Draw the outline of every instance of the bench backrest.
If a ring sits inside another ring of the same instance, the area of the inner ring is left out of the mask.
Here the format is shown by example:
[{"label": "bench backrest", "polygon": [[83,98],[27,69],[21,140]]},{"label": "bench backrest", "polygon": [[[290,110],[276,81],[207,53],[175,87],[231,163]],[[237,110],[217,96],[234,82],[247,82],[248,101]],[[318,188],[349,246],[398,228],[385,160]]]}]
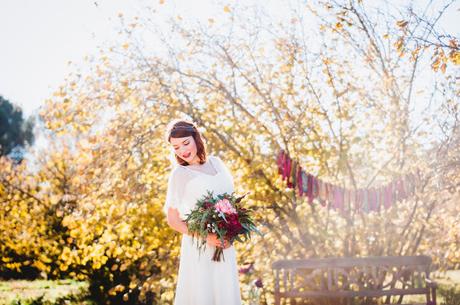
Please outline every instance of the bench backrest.
[{"label": "bench backrest", "polygon": [[427,256],[408,256],[390,257],[334,258],[291,260],[279,260],[272,264],[275,274],[275,304],[279,304],[279,298],[293,298],[297,297],[306,298],[331,297],[377,297],[395,295],[407,295],[424,294],[428,295],[429,291],[424,280],[429,278],[431,258]]}]

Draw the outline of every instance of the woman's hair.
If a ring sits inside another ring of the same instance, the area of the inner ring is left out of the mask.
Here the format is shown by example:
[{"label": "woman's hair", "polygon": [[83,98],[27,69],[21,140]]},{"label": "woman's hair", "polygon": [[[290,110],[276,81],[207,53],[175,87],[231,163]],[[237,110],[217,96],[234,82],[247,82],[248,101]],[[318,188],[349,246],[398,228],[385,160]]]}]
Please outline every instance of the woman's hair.
[{"label": "woman's hair", "polygon": [[[200,164],[205,163],[207,156],[205,147],[200,133],[194,123],[186,120],[175,119],[167,125],[165,137],[167,142],[170,143],[170,138],[180,138],[185,137],[192,136],[196,144],[197,150],[197,154],[200,159]],[[181,158],[176,154],[174,154],[176,161],[181,165],[188,165],[190,164]]]}]

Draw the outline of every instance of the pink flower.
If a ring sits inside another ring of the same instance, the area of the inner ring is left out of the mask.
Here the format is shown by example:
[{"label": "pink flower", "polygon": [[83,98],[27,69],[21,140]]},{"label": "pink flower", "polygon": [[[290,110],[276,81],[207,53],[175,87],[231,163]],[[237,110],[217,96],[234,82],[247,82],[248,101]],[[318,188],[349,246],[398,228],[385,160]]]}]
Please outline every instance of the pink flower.
[{"label": "pink flower", "polygon": [[215,204],[216,211],[222,212],[226,214],[237,214],[237,212],[236,210],[229,201],[229,200],[225,198],[220,200]]},{"label": "pink flower", "polygon": [[252,262],[248,264],[250,265],[249,266],[245,268],[240,268],[239,271],[240,274],[246,274],[250,272],[254,269],[254,263]]}]

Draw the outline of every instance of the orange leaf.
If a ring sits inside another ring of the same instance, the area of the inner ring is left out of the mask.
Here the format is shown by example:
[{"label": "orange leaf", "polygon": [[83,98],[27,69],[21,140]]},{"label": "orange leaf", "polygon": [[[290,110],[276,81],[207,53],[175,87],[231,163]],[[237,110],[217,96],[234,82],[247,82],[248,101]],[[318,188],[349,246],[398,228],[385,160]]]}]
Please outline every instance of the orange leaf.
[{"label": "orange leaf", "polygon": [[408,21],[401,20],[397,22],[397,25],[402,28],[406,27],[408,25]]}]

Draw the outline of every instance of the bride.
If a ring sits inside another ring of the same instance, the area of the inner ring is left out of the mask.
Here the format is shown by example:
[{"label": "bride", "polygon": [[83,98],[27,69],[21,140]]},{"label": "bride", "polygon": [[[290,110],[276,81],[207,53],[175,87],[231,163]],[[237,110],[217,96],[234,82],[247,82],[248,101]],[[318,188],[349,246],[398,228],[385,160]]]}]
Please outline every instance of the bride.
[{"label": "bride", "polygon": [[[185,222],[186,214],[192,210],[196,202],[210,189],[216,195],[226,192],[231,194],[234,189],[233,178],[230,171],[219,157],[212,155],[207,156],[206,150],[199,131],[193,123],[185,120],[174,120],[168,124],[166,132],[166,140],[173,150],[176,163],[169,176],[167,193],[163,210],[166,215],[168,225],[174,230],[182,234],[179,267],[174,301],[174,305],[241,305],[241,299],[235,248],[227,240],[223,245],[216,234],[208,234],[206,250],[200,253],[188,230]],[[223,247],[223,258],[220,262],[213,261],[212,257],[216,247]]]}]

